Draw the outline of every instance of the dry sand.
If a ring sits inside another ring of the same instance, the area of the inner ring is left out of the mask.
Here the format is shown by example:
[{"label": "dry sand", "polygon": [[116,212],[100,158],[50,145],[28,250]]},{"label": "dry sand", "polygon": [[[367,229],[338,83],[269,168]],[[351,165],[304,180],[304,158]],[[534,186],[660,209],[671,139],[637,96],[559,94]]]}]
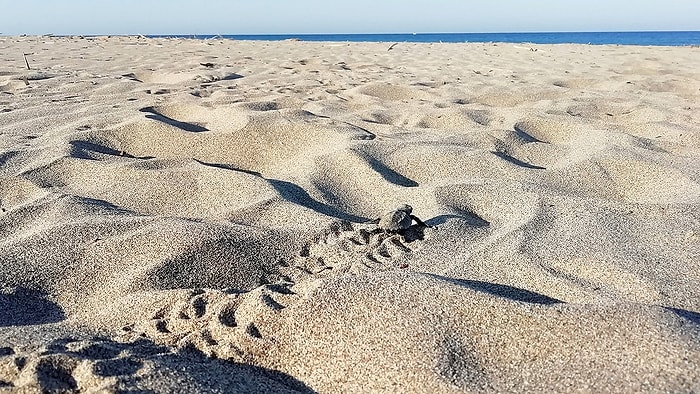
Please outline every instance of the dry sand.
[{"label": "dry sand", "polygon": [[[184,39],[0,37],[0,391],[307,392],[699,392],[700,382],[700,48],[501,44],[417,44],[345,43],[201,41]],[[382,233],[370,220],[406,202],[430,228],[411,227],[403,234]]]}]

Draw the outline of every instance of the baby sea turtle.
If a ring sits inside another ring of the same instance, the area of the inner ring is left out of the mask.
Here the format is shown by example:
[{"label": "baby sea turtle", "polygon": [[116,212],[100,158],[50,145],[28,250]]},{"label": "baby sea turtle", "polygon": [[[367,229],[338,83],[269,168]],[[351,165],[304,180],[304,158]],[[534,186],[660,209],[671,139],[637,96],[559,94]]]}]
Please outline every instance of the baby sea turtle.
[{"label": "baby sea turtle", "polygon": [[378,228],[386,232],[397,233],[402,233],[410,227],[414,221],[419,225],[425,227],[429,227],[417,217],[411,214],[412,212],[412,206],[405,204],[394,210],[387,212],[379,219]]}]

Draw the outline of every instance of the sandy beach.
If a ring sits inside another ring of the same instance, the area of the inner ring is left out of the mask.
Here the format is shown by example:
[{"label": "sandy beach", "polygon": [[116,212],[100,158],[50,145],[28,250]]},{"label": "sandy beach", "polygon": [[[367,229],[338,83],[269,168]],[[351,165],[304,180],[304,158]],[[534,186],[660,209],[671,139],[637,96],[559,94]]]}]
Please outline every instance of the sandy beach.
[{"label": "sandy beach", "polygon": [[[700,48],[660,47],[480,43],[448,44],[203,40],[126,37],[0,37],[0,392],[307,392],[515,392],[700,392]],[[375,220],[407,203],[418,221],[397,232],[387,231]]]}]

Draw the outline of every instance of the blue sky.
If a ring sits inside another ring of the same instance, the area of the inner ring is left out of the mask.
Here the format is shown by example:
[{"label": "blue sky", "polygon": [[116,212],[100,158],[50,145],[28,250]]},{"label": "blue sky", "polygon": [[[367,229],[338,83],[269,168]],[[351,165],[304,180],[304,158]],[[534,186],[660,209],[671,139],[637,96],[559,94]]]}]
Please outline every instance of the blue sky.
[{"label": "blue sky", "polygon": [[442,32],[589,31],[670,30],[700,30],[700,0],[396,0],[230,0],[190,1],[179,0],[0,0],[0,33],[5,35],[32,34],[256,34]]}]

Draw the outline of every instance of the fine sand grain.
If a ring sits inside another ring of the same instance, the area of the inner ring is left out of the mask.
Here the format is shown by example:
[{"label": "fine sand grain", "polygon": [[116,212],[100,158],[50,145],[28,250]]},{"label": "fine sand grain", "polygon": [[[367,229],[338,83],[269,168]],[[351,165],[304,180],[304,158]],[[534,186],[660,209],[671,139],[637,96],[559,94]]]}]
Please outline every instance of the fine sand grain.
[{"label": "fine sand grain", "polygon": [[[699,48],[565,45],[360,43],[254,42],[116,37],[0,37],[0,392],[699,392],[700,384],[700,53]],[[426,228],[404,217],[387,232],[379,228],[379,217],[407,203]]]}]

